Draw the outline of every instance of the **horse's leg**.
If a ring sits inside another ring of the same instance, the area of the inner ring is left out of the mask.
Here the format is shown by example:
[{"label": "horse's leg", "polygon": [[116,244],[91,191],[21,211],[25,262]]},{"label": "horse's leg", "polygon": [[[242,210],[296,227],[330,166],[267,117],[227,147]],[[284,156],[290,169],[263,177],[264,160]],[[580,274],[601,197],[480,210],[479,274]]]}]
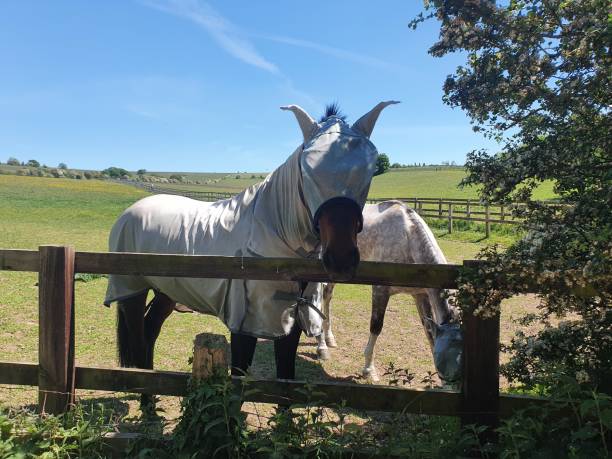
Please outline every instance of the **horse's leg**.
[{"label": "horse's leg", "polygon": [[253,357],[257,342],[257,338],[247,335],[235,333],[231,333],[231,374],[234,376],[243,376],[248,370],[252,363]]},{"label": "horse's leg", "polygon": [[336,347],[337,345],[331,329],[331,321],[330,306],[334,285],[333,283],[325,283],[323,288],[322,297],[322,307],[325,318],[323,321],[323,333],[317,337],[317,355],[319,360],[328,360],[330,357],[330,353],[328,347]]},{"label": "horse's leg", "polygon": [[[155,343],[159,335],[162,326],[167,317],[173,312],[175,303],[168,297],[160,292],[156,292],[154,297],[148,304],[144,315],[143,328],[145,352],[144,362],[138,368],[153,369],[154,353]],[[143,412],[154,413],[155,403],[155,396],[148,394],[141,394],[141,409]]]},{"label": "horse's leg", "polygon": [[379,381],[379,377],[373,361],[374,355],[374,348],[378,337],[382,331],[386,309],[390,298],[390,291],[389,287],[383,286],[372,286],[372,305],[370,327],[370,334],[368,342],[364,351],[365,363],[362,373],[364,377],[369,377],[374,381]]},{"label": "horse's leg", "polygon": [[276,367],[277,378],[282,379],[295,379],[295,365],[297,350],[302,330],[298,324],[295,324],[289,334],[286,336],[275,340],[274,344]]},{"label": "horse's leg", "polygon": [[146,340],[144,332],[144,321],[147,291],[141,294],[118,302],[117,313],[117,347],[120,367],[133,367],[144,368],[146,361]]},{"label": "horse's leg", "polygon": [[434,342],[434,337],[432,329],[432,325],[429,321],[433,320],[432,310],[428,295],[426,293],[413,295],[417,308],[418,313],[429,344],[433,354]]},{"label": "horse's leg", "polygon": [[160,333],[162,325],[173,311],[175,307],[176,303],[167,296],[160,292],[156,292],[153,300],[149,303],[145,318],[144,331],[147,344],[147,368],[153,369],[154,355],[154,349],[156,341]]},{"label": "horse's leg", "polygon": [[316,337],[317,343],[317,358],[320,360],[327,360],[330,358],[330,354],[326,341],[324,332],[321,333],[321,334]]},{"label": "horse's leg", "polygon": [[323,323],[323,327],[325,339],[327,346],[333,348],[337,347],[336,341],[331,329],[331,316],[330,305],[335,285],[334,283],[327,283],[324,288],[323,295],[323,313],[327,318]]},{"label": "horse's leg", "polygon": [[[117,315],[117,346],[120,366],[125,367],[148,368],[148,349],[147,340],[145,332],[145,321],[146,299],[148,291],[141,294],[118,302]],[[141,408],[144,409],[148,404],[147,396],[143,394],[141,397]]]}]

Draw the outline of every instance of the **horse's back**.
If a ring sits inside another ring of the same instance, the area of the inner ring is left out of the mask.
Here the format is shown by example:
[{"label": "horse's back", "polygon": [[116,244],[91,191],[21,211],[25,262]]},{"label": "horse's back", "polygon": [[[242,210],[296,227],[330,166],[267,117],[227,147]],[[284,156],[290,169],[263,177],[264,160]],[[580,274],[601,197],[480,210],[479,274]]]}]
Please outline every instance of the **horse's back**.
[{"label": "horse's back", "polygon": [[206,203],[181,196],[160,194],[141,199],[125,210],[118,218],[111,231],[109,238],[109,251],[116,252],[124,252],[187,253],[187,248],[180,250],[180,244],[167,244],[168,241],[179,241],[192,230],[203,210],[211,210],[211,203]]}]

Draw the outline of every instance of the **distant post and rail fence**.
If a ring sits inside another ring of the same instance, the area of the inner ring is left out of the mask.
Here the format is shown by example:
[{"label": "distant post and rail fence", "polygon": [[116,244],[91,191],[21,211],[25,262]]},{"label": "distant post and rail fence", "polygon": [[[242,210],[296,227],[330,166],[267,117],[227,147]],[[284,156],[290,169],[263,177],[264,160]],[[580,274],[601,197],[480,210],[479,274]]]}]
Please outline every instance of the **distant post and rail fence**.
[{"label": "distant post and rail fence", "polygon": [[[270,280],[322,282],[329,281],[329,276],[318,259],[261,258],[127,253],[76,252],[72,247],[42,246],[37,250],[0,249],[0,270],[37,272],[39,276],[39,357],[38,363],[0,362],[0,384],[39,386],[39,410],[58,414],[69,408],[74,399],[75,389],[82,389],[182,396],[187,394],[190,373],[128,368],[102,368],[78,366],[75,361],[75,332],[74,273]],[[412,389],[332,382],[316,383],[318,403],[324,406],[335,406],[343,400],[347,407],[363,410],[402,412],[460,417],[464,425],[476,423],[494,427],[498,420],[530,405],[551,403],[545,398],[504,394],[499,394],[499,315],[484,319],[465,312],[463,317],[464,349],[464,367],[461,391]],[[353,278],[338,282],[361,284],[439,288],[456,288],[461,266],[449,264],[406,264],[361,262]],[[261,380],[248,380],[247,401],[284,404],[305,402],[305,381]],[[244,380],[236,377],[234,383],[240,387]]]},{"label": "distant post and rail fence", "polygon": [[[477,199],[447,198],[390,197],[388,198],[369,198],[368,203],[374,203],[391,200],[397,200],[405,203],[416,211],[424,218],[443,220],[447,221],[448,233],[452,233],[454,229],[453,221],[464,221],[480,223],[484,223],[486,237],[490,236],[492,224],[507,224],[514,225],[520,223],[519,219],[514,218],[508,206],[503,204],[483,203]],[[187,189],[164,187],[151,183],[132,181],[119,181],[123,183],[128,183],[155,194],[169,194],[180,195],[203,201],[215,201],[234,197],[235,193],[210,191],[198,191]],[[522,204],[513,204],[514,207]]]}]

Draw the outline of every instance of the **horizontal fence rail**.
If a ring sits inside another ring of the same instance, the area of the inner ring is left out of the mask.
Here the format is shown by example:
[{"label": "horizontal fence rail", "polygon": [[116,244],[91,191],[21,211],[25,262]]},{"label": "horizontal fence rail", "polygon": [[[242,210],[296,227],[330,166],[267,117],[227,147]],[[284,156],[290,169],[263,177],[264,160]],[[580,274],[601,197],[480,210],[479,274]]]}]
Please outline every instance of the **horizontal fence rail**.
[{"label": "horizontal fence rail", "polygon": [[[461,412],[461,392],[453,390],[412,389],[384,386],[379,386],[340,382],[323,382],[309,383],[297,380],[255,379],[232,378],[238,390],[244,386],[249,391],[244,394],[244,401],[275,404],[312,402],[316,400],[317,405],[335,407],[343,400],[353,409],[387,412],[401,412],[448,416],[459,416]],[[131,368],[75,367],[75,388],[85,390],[151,394],[173,396],[184,396],[188,394],[188,384],[192,373]],[[0,384],[36,386],[38,382],[38,363],[0,362]],[[500,394],[500,417],[509,417],[516,411],[535,404],[544,405],[552,403],[548,398],[507,394]],[[315,394],[308,400],[308,386],[313,386],[310,391]]]},{"label": "horizontal fence rail", "polygon": [[[324,268],[320,260],[312,259],[235,257],[99,252],[75,252],[75,272],[79,273],[182,277],[223,278],[265,280],[325,282],[330,280],[330,276]],[[361,262],[354,277],[334,280],[339,283],[390,285],[413,287],[446,288],[455,288],[461,265],[443,264],[405,264],[370,262]],[[30,250],[5,250],[0,250],[0,270],[24,271],[37,272],[39,268],[39,252]]]},{"label": "horizontal fence rail", "polygon": [[[164,254],[109,252],[76,252],[74,273],[180,277],[266,280],[324,282],[375,285],[450,289],[457,288],[462,267],[484,265],[484,262],[476,260],[464,260],[462,265],[452,264],[407,264],[361,261],[354,276],[350,278],[331,278],[319,259],[236,257]],[[40,252],[35,250],[0,249],[0,270],[13,271],[40,272]],[[587,285],[582,287],[575,287],[574,292],[577,296],[586,297],[597,295],[597,291],[591,286]],[[535,281],[525,292],[537,293],[541,288]]]}]

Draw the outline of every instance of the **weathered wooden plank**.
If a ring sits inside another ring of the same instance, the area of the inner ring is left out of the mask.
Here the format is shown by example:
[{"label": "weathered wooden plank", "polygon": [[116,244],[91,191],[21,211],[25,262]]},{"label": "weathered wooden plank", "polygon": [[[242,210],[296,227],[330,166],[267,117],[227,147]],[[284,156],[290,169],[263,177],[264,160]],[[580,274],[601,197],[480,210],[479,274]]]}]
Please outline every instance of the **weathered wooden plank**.
[{"label": "weathered wooden plank", "polygon": [[[84,389],[117,392],[129,392],[176,396],[186,396],[190,373],[140,369],[83,367],[77,366],[75,383],[76,389]],[[323,397],[315,397],[333,405],[346,398],[345,390],[366,398],[371,398],[373,393],[376,400],[382,400],[382,405],[372,400],[365,402],[373,411],[401,411],[404,407],[403,403],[410,399],[421,398],[421,405],[416,407],[422,409],[430,403],[434,403],[434,410],[447,412],[446,408],[435,407],[438,402],[431,402],[428,398],[440,398],[451,402],[456,415],[460,415],[455,398],[460,396],[457,391],[417,391],[406,397],[393,394],[398,391],[409,391],[409,389],[370,385],[360,385],[338,382],[315,382],[316,386],[315,392],[328,394]],[[251,380],[248,389],[258,389],[258,393],[250,394],[244,399],[248,401],[276,403],[286,403],[288,397],[295,397],[294,400],[304,400],[298,389],[304,390],[304,381]],[[37,363],[0,362],[0,384],[7,384],[36,386],[38,382],[38,367]],[[499,405],[500,417],[508,417],[518,410],[535,405],[543,406],[552,403],[548,398],[509,394],[500,394]],[[398,405],[395,405],[385,398],[391,393]],[[241,387],[243,381],[236,377],[236,386]],[[359,386],[356,392],[352,390],[352,386]],[[362,402],[358,400],[356,404],[363,406]],[[423,397],[424,392],[428,393]]]},{"label": "weathered wooden plank", "polygon": [[[353,384],[338,382],[310,382],[314,386],[312,396],[308,397],[305,393],[305,382],[288,380],[256,380],[248,382],[246,389],[250,390],[245,400],[257,402],[278,404],[299,403],[310,401],[316,405],[325,406],[338,406],[345,400],[345,406],[360,410],[370,410],[375,411],[419,413],[434,415],[455,416],[459,414],[460,402],[460,394],[455,391],[408,389],[392,387]],[[237,384],[241,383],[239,378],[234,378]]]},{"label": "weathered wooden plank", "polygon": [[0,270],[17,271],[24,271],[37,272],[39,268],[39,252],[34,250],[3,249],[0,252]]},{"label": "weathered wooden plank", "polygon": [[[236,257],[118,253],[78,252],[76,256],[76,272],[124,274],[155,276],[227,278],[265,280],[287,280],[294,281],[303,280],[315,282],[330,281],[330,276],[317,259]],[[459,265],[382,263],[376,262],[361,262],[358,267],[356,274],[353,278],[332,279],[338,283],[389,285],[440,288],[455,288],[459,270]]]},{"label": "weathered wooden plank", "polygon": [[464,340],[461,421],[462,425],[476,424],[490,427],[483,434],[483,440],[494,441],[495,437],[494,429],[499,425],[499,362],[500,332],[500,313],[490,318],[484,318],[478,317],[464,310],[462,323]]},{"label": "weathered wooden plank", "polygon": [[0,361],[0,384],[38,386],[38,369],[39,367],[37,363],[23,362],[12,362]]},{"label": "weathered wooden plank", "polygon": [[82,389],[121,392],[155,394],[160,395],[183,396],[187,394],[188,381],[191,373],[151,370],[132,368],[77,367],[76,372],[75,384],[77,388]]},{"label": "weathered wooden plank", "polygon": [[49,246],[40,246],[39,297],[39,408],[42,412],[58,414],[67,410],[74,400],[74,266],[75,252],[73,247]]}]

